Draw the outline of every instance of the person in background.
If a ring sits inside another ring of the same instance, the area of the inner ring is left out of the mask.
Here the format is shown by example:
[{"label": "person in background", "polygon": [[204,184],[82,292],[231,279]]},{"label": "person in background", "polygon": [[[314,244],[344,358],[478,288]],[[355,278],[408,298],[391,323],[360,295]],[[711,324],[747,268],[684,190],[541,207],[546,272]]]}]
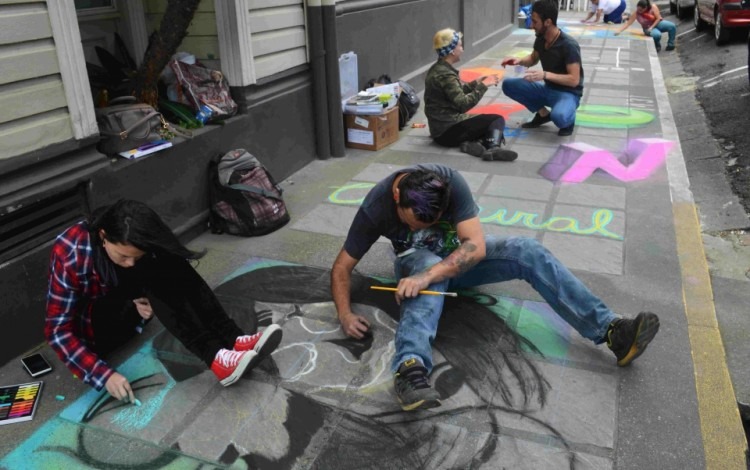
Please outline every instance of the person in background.
[{"label": "person in background", "polygon": [[[580,22],[586,23],[589,22],[598,23],[603,15],[603,22],[610,24],[620,24],[623,20],[623,14],[628,5],[625,0],[590,0],[590,8],[587,17]],[[591,20],[595,15],[595,18],[592,22]]]},{"label": "person in background", "polygon": [[532,5],[532,24],[536,37],[531,54],[521,59],[513,57],[505,58],[502,62],[503,67],[521,65],[527,67],[532,67],[541,61],[542,69],[529,69],[522,78],[503,79],[502,89],[505,95],[519,102],[532,112],[536,113],[531,121],[523,124],[522,128],[537,128],[551,121],[559,128],[558,136],[571,136],[574,130],[576,111],[583,93],[584,75],[579,44],[557,26],[558,6],[556,0],[539,0]]},{"label": "person in background", "polygon": [[246,335],[227,315],[210,288],[188,262],[204,256],[183,246],[157,213],[143,203],[130,200],[120,200],[114,204],[95,210],[90,220],[77,223],[58,236],[51,250],[45,326],[45,339],[58,356],[73,373],[98,391],[104,388],[116,399],[134,402],[134,396],[129,381],[106,362],[105,357],[142,331],[143,326],[155,315],[169,332],[206,363],[223,386],[231,385],[276,348],[281,340],[282,332],[278,324],[252,335]]},{"label": "person in background", "polygon": [[395,253],[394,271],[398,282],[394,299],[400,306],[400,315],[394,343],[395,351],[391,366],[396,394],[403,410],[408,411],[441,406],[439,393],[431,387],[428,377],[433,367],[432,347],[444,305],[444,296],[420,294],[423,290],[445,292],[516,279],[525,280],[539,293],[556,313],[582,335],[597,344],[606,342],[615,355],[619,366],[626,366],[642,353],[659,330],[659,317],[651,312],[641,312],[634,318],[622,318],[613,312],[543,246],[534,239],[526,237],[494,237],[484,235],[478,214],[479,210],[466,181],[458,171],[439,164],[424,164],[394,172],[374,186],[367,195],[354,218],[343,246],[333,265],[331,273],[331,290],[341,328],[350,337],[363,340],[370,332],[370,322],[355,311],[351,301],[352,274],[357,264],[381,236],[390,239]]},{"label": "person in background", "polygon": [[480,102],[487,90],[486,79],[495,86],[500,82],[497,75],[482,76],[469,83],[463,82],[454,66],[460,60],[463,53],[462,33],[448,28],[437,32],[433,39],[433,46],[439,57],[426,74],[424,95],[425,111],[431,136],[438,145],[449,147],[459,146],[462,152],[490,161],[514,161],[517,157],[517,153],[503,148],[505,120],[500,114],[484,114],[470,115],[466,113]]},{"label": "person in background", "polygon": [[641,26],[644,34],[653,38],[658,53],[661,49],[661,41],[662,33],[668,33],[668,39],[666,51],[674,50],[675,46],[676,27],[675,24],[662,18],[659,8],[648,0],[639,0],[636,6],[636,14],[631,16],[621,28],[613,34],[619,35],[633,24],[637,20]]}]

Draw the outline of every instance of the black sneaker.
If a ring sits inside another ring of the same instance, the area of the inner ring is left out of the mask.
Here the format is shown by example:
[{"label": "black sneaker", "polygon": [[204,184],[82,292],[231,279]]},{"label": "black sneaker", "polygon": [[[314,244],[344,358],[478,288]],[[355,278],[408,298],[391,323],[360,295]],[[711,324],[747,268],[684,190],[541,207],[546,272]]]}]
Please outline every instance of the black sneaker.
[{"label": "black sneaker", "polygon": [[673,45],[667,45],[665,49],[667,51],[671,51],[675,49],[675,46]]},{"label": "black sneaker", "polygon": [[628,365],[635,359],[644,352],[646,348],[659,330],[660,324],[658,316],[650,312],[641,312],[633,319],[617,319],[610,324],[607,334],[607,345],[615,353],[617,360],[617,365],[623,367]]},{"label": "black sneaker", "polygon": [[537,128],[544,124],[545,124],[551,121],[551,113],[546,116],[542,116],[537,112],[532,120],[521,125],[522,128]]},{"label": "black sneaker", "polygon": [[404,411],[410,411],[418,409],[426,409],[441,406],[439,393],[431,387],[427,374],[427,370],[417,359],[408,359],[399,366],[394,378],[394,384],[396,393],[401,406]]},{"label": "black sneaker", "polygon": [[473,156],[477,157],[481,157],[484,153],[486,149],[479,141],[465,141],[461,143],[459,148],[462,153],[466,153]]},{"label": "black sneaker", "polygon": [[575,122],[569,126],[564,128],[560,128],[558,132],[558,136],[568,136],[572,135],[575,126]]}]

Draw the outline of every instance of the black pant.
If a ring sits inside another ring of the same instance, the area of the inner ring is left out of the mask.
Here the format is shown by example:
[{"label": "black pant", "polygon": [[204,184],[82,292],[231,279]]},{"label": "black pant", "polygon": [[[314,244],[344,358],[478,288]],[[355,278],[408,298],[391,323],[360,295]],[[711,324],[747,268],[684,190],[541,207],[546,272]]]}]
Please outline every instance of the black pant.
[{"label": "black pant", "polygon": [[92,320],[97,354],[106,355],[133,337],[141,319],[132,300],[139,297],[145,297],[149,299],[155,315],[169,332],[179,340],[185,347],[210,366],[218,350],[224,348],[231,350],[237,337],[245,334],[227,314],[210,288],[186,260],[170,255],[147,255],[131,268],[117,268],[118,285],[109,291],[107,295],[93,303]]},{"label": "black pant", "polygon": [[503,132],[505,125],[505,120],[502,115],[492,114],[479,114],[458,122],[450,127],[439,136],[433,140],[440,145],[448,147],[454,147],[459,145],[465,141],[472,141],[481,139],[486,137],[492,129],[498,129]]}]

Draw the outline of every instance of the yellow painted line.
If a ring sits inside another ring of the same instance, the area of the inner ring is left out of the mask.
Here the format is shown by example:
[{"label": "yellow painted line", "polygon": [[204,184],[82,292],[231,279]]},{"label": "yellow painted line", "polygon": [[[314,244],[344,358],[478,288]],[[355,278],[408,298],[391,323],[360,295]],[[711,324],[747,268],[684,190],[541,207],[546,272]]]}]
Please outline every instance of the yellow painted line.
[{"label": "yellow painted line", "polygon": [[694,203],[674,202],[673,207],[678,255],[681,268],[682,288],[692,356],[705,458],[705,468],[711,470],[746,469],[745,454],[747,445],[726,360],[724,348],[717,321],[708,267],[703,247],[699,223]]}]

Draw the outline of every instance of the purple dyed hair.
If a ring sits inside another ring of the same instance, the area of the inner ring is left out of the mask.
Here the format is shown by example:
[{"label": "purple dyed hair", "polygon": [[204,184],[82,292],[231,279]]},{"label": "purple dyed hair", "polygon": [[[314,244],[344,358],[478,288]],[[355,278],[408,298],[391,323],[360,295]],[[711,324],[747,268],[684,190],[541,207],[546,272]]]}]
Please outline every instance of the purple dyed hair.
[{"label": "purple dyed hair", "polygon": [[450,184],[433,171],[419,169],[406,175],[399,183],[398,187],[400,195],[399,206],[405,209],[411,208],[417,220],[426,223],[434,223],[447,207],[450,195]]}]

